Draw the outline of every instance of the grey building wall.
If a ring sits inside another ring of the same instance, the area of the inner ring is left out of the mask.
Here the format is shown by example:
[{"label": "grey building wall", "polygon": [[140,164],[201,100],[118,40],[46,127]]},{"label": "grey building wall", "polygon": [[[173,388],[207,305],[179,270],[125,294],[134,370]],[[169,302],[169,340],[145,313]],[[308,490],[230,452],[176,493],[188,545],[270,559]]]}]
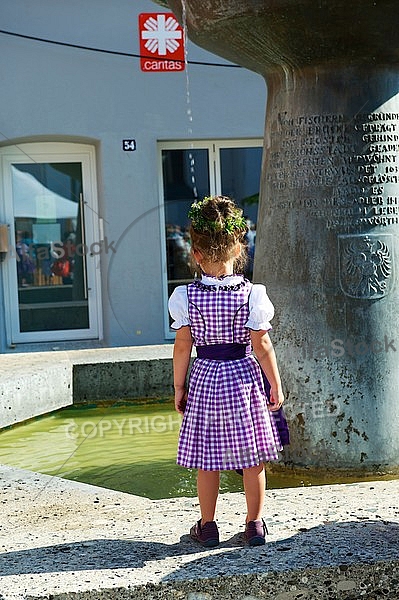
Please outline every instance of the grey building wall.
[{"label": "grey building wall", "polygon": [[[104,339],[101,345],[114,346],[164,343],[164,338],[161,245],[160,241],[159,184],[157,140],[172,140],[263,137],[266,90],[262,78],[244,69],[189,65],[188,80],[193,120],[190,125],[187,115],[187,73],[142,73],[138,58],[99,53],[0,34],[0,141],[2,145],[26,141],[82,141],[96,144],[99,206],[108,239],[115,242],[118,252],[101,255],[101,262]],[[0,19],[2,30],[120,52],[139,53],[138,14],[142,12],[161,12],[161,7],[149,1],[70,0],[64,3],[46,0],[1,0]],[[220,59],[188,43],[188,60],[222,63]],[[4,331],[4,283],[0,270],[0,352],[7,352]],[[122,151],[121,143],[124,138],[135,138],[138,150],[130,153]]]}]

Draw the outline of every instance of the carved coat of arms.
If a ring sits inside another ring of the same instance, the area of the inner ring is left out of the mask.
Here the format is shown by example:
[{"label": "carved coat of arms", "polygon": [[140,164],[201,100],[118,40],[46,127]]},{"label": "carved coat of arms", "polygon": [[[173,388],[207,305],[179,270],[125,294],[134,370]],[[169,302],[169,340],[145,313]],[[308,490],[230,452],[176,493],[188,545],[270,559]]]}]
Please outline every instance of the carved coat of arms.
[{"label": "carved coat of arms", "polygon": [[392,284],[393,264],[393,239],[391,234],[356,234],[352,235],[338,235],[339,249],[339,269],[340,285],[343,292],[348,296],[361,299],[377,299],[386,295],[390,290]]}]

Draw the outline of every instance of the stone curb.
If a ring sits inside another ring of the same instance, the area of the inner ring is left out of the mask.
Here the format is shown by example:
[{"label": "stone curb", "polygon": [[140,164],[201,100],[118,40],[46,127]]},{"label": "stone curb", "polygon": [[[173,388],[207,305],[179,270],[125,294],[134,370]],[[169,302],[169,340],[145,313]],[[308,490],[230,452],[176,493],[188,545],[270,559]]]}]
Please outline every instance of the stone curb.
[{"label": "stone curb", "polygon": [[270,533],[267,544],[258,548],[247,548],[238,533],[243,530],[245,499],[242,493],[224,494],[219,497],[217,517],[222,543],[215,549],[206,550],[194,543],[186,533],[198,516],[197,498],[177,498],[152,501],[148,499],[4,466],[0,468],[0,500],[1,510],[0,533],[0,600],[89,600],[127,599],[206,600],[314,600],[399,598],[399,481],[380,481],[352,484],[268,490],[266,496],[265,517]]}]

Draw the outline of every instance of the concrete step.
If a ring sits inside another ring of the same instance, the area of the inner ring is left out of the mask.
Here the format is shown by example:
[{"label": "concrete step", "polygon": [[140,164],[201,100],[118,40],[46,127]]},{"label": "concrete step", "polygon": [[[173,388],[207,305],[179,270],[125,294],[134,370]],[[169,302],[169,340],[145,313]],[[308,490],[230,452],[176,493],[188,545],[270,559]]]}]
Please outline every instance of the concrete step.
[{"label": "concrete step", "polygon": [[189,538],[188,530],[199,517],[197,498],[178,498],[152,501],[148,499],[7,467],[0,467],[1,540],[0,549],[0,596],[2,600],[90,600],[132,599],[143,600],[355,600],[399,597],[399,481],[385,481],[267,491],[264,514],[269,530],[267,545],[249,549],[240,537],[245,517],[245,499],[243,493],[223,494],[219,498],[217,519],[222,543],[216,549],[204,549]]}]

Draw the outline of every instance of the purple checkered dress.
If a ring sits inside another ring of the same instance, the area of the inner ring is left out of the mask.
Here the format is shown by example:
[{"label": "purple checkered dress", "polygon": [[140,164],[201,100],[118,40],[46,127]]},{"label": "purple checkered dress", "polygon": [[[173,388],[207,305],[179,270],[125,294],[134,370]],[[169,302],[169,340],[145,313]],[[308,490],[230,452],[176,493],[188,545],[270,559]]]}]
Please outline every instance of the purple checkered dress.
[{"label": "purple checkered dress", "polygon": [[[202,280],[176,289],[169,300],[169,308],[175,323],[171,326],[177,329],[184,325],[190,325],[194,344],[198,347],[220,344],[242,344],[248,347],[246,355],[238,360],[218,360],[206,358],[196,358],[190,373],[187,404],[179,436],[177,463],[181,466],[206,470],[230,470],[246,468],[257,465],[261,462],[278,459],[278,450],[282,449],[277,429],[268,411],[260,367],[250,352],[250,329],[271,329],[268,320],[273,314],[273,308],[263,286],[254,286],[242,277],[237,275],[219,279],[203,276]],[[255,288],[261,305],[250,308],[252,292]]]}]

